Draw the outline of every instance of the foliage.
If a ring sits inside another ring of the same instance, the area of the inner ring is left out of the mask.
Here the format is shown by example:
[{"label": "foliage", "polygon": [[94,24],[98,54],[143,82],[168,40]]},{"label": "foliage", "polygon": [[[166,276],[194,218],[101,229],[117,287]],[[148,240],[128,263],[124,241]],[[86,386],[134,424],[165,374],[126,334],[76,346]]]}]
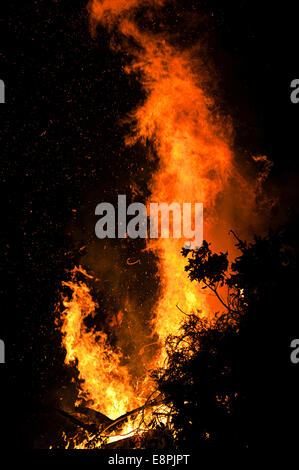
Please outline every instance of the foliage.
[{"label": "foliage", "polygon": [[[182,254],[187,260],[186,271],[190,279],[198,283],[201,288],[211,290],[221,303],[223,311],[210,321],[201,317],[200,312],[188,314],[177,336],[169,336],[167,340],[167,363],[164,367],[154,372],[158,387],[170,409],[171,422],[174,444],[177,448],[198,449],[226,447],[244,448],[249,446],[249,423],[253,421],[250,416],[254,404],[255,412],[261,420],[273,413],[272,393],[271,386],[276,378],[278,371],[279,357],[272,354],[275,362],[265,362],[269,355],[266,346],[267,334],[273,341],[288,342],[289,329],[284,325],[299,326],[297,316],[291,316],[292,310],[289,303],[296,290],[298,258],[298,251],[296,239],[296,220],[291,222],[275,231],[271,230],[267,236],[257,237],[250,243],[243,242],[234,234],[241,255],[229,266],[227,253],[213,254],[206,240],[198,250],[182,250]],[[287,306],[288,321],[282,324],[281,315],[283,306]],[[267,396],[269,411],[262,400],[262,391],[269,389]],[[260,390],[257,400],[251,393],[251,388]]]}]

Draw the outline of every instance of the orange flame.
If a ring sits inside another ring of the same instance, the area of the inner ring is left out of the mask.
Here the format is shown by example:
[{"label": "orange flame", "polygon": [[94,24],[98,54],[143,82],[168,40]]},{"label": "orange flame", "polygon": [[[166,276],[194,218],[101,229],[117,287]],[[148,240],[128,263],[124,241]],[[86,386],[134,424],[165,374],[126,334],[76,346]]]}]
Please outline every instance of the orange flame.
[{"label": "orange flame", "polygon": [[82,398],[92,400],[93,408],[107,415],[113,419],[125,413],[130,405],[137,406],[139,403],[130,384],[131,379],[126,368],[121,365],[121,353],[117,353],[111,348],[106,334],[100,331],[88,331],[84,321],[89,316],[94,317],[97,305],[93,300],[88,286],[83,281],[75,282],[74,278],[77,272],[91,278],[82,267],[73,269],[73,280],[62,284],[72,290],[71,300],[65,297],[63,303],[65,309],[62,313],[63,324],[61,330],[63,337],[63,344],[66,350],[65,364],[77,365],[79,373],[79,379],[83,381],[79,396],[79,402]]},{"label": "orange flame", "polygon": [[[207,78],[199,59],[195,59],[191,51],[176,49],[167,36],[162,34],[153,34],[139,27],[134,20],[134,11],[140,6],[160,7],[165,0],[91,0],[88,5],[93,29],[100,23],[123,38],[121,46],[125,48],[128,39],[133,39],[134,46],[130,46],[130,55],[134,59],[125,71],[138,75],[146,92],[146,99],[131,115],[134,131],[126,142],[128,146],[139,140],[150,140],[154,145],[159,161],[159,166],[150,183],[151,202],[184,203],[202,202],[204,206],[204,238],[212,241],[216,249],[232,249],[233,243],[228,237],[227,232],[236,222],[235,216],[236,212],[241,226],[245,226],[244,222],[254,207],[254,186],[250,186],[235,168],[230,125],[216,112],[213,102],[205,93],[203,83]],[[63,284],[73,290],[72,300],[64,300],[63,343],[67,351],[66,362],[70,363],[75,361],[83,383],[79,398],[91,398],[95,408],[111,417],[116,417],[140,404],[140,397],[150,392],[149,380],[143,378],[138,391],[132,385],[130,374],[125,366],[121,366],[121,354],[113,351],[105,333],[87,330],[83,322],[86,317],[94,314],[96,306],[85,283],[72,281]],[[169,333],[176,333],[183,316],[181,310],[188,313],[200,309],[203,315],[210,315],[211,303],[206,295],[190,282],[184,272],[185,262],[180,253],[184,240],[160,239],[148,241],[148,249],[152,250],[159,256],[159,273],[162,289],[152,325],[162,344]],[[157,356],[148,366],[160,366],[165,353],[159,349]],[[115,39],[112,47],[120,47]]]},{"label": "orange flame", "polygon": [[[178,49],[172,46],[168,37],[162,34],[152,34],[138,27],[134,19],[134,10],[137,6],[136,1],[125,2],[116,0],[92,0],[89,5],[93,26],[98,22],[111,29],[115,28],[126,38],[131,38],[138,47],[129,49],[134,58],[133,63],[126,69],[128,73],[137,73],[147,94],[146,101],[132,113],[132,120],[135,124],[134,135],[127,138],[127,145],[133,144],[137,140],[153,142],[159,159],[159,167],[151,182],[151,201],[173,203],[194,202],[202,202],[204,206],[205,237],[214,242],[216,249],[233,245],[232,241],[227,238],[227,232],[233,225],[233,211],[237,209],[241,218],[246,216],[252,207],[252,189],[234,167],[230,125],[215,112],[213,102],[205,93],[202,84],[207,78],[204,69],[199,60],[193,58],[191,51]],[[162,342],[169,333],[175,333],[181,321],[182,313],[175,308],[178,303],[185,312],[200,309],[207,316],[209,312],[207,297],[188,281],[184,273],[184,261],[179,253],[183,245],[183,240],[167,239],[160,239],[148,243],[148,247],[158,254],[160,261],[159,268],[162,285],[162,294],[156,312],[154,327]],[[143,1],[139,5],[161,6],[164,2],[159,1]],[[233,204],[238,192],[239,199],[233,209]],[[235,195],[227,197],[230,190]]]}]

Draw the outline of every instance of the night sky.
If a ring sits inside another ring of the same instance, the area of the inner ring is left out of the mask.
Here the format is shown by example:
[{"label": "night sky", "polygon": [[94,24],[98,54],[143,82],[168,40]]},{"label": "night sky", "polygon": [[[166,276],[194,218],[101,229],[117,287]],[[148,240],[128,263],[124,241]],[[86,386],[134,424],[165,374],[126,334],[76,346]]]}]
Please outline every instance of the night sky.
[{"label": "night sky", "polygon": [[[71,377],[63,366],[64,355],[59,332],[55,326],[55,309],[66,271],[78,263],[82,255],[80,249],[94,237],[94,211],[96,204],[109,198],[115,192],[130,194],[131,186],[136,183],[146,193],[146,183],[155,166],[155,162],[146,162],[143,147],[125,148],[123,140],[129,129],[124,118],[144,97],[137,79],[124,73],[125,58],[121,52],[110,51],[108,32],[99,27],[96,39],[90,36],[86,1],[46,0],[31,2],[9,2],[1,20],[1,28],[6,31],[0,49],[1,76],[6,86],[6,104],[1,106],[1,181],[4,189],[1,239],[3,266],[7,267],[3,279],[0,336],[6,343],[6,363],[0,370],[1,389],[9,394],[3,403],[8,415],[8,428],[17,432],[17,447],[29,448],[48,445],[54,439],[60,424],[51,412],[51,407]],[[187,46],[202,41],[214,79],[212,92],[221,110],[231,117],[234,127],[235,148],[241,165],[248,155],[267,155],[274,163],[269,183],[280,200],[277,220],[296,211],[298,184],[298,136],[299,107],[290,102],[290,82],[298,76],[298,12],[294,11],[295,2],[288,1],[278,4],[254,0],[224,1],[176,0],[171,7],[165,7],[160,24],[154,24],[153,28],[162,27],[174,33],[176,42]]]}]

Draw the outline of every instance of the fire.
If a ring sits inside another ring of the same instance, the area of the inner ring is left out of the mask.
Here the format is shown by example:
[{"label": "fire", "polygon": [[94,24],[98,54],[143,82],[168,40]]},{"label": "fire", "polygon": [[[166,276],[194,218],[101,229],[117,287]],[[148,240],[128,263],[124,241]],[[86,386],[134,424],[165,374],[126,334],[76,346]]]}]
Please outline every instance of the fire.
[{"label": "fire", "polygon": [[[186,52],[180,54],[164,42],[151,40],[151,47],[143,61],[138,61],[133,67],[142,71],[144,84],[148,92],[148,98],[144,104],[134,112],[133,118],[136,123],[135,137],[144,140],[149,139],[153,141],[159,158],[159,167],[151,182],[151,200],[170,203],[175,201],[181,204],[186,201],[204,203],[205,228],[208,229],[209,221],[215,218],[216,200],[221,193],[232,172],[232,155],[228,143],[219,136],[226,129],[221,129],[219,123],[213,123],[209,107],[212,103],[205,96],[192,69],[192,61]],[[179,253],[184,243],[173,239],[161,239],[149,242],[149,248],[157,252],[160,260],[160,275],[163,285],[163,292],[156,312],[155,329],[163,342],[169,333],[176,333],[182,314],[175,306],[179,304],[186,313],[199,309],[208,314],[206,296],[199,292],[197,288],[190,283],[184,273],[184,261]],[[142,41],[145,46],[148,41]]]},{"label": "fire", "polygon": [[[149,0],[142,2],[135,0],[91,0],[88,4],[93,30],[99,22],[115,34],[112,47],[123,47],[133,59],[126,69],[127,73],[137,74],[146,92],[146,100],[131,114],[132,134],[127,137],[126,144],[131,145],[138,141],[151,141],[159,160],[158,168],[149,183],[151,192],[150,202],[204,203],[204,238],[212,241],[215,249],[231,249],[233,245],[227,234],[228,230],[235,225],[236,212],[242,224],[254,206],[254,189],[235,169],[231,126],[216,112],[214,103],[206,94],[204,84],[208,78],[199,59],[195,57],[192,51],[175,48],[167,36],[160,33],[154,34],[138,26],[134,19],[134,11],[140,4],[157,8],[163,4],[163,0]],[[132,408],[140,406],[152,390],[148,377],[141,377],[138,386],[133,386],[129,369],[122,364],[121,351],[116,352],[109,343],[107,335],[99,331],[88,331],[83,320],[95,314],[96,304],[85,281],[76,282],[74,278],[63,284],[72,290],[72,299],[64,298],[64,307],[62,332],[67,364],[76,364],[82,384],[78,399],[91,399],[93,408],[112,418],[116,418]],[[184,260],[180,253],[183,244],[183,240],[161,239],[148,241],[147,249],[155,252],[159,260],[159,275],[161,282],[161,293],[158,305],[153,305],[155,315],[151,327],[158,336],[161,346],[169,333],[176,333],[183,317],[182,311],[188,313],[198,310],[208,317],[211,313],[211,304],[206,294],[190,282],[184,272]],[[148,368],[160,366],[164,358],[164,351],[157,346],[157,354],[149,364]],[[86,271],[80,269],[84,277],[89,277]],[[125,432],[132,432],[133,426]]]},{"label": "fire", "polygon": [[[126,140],[128,146],[139,140],[144,142],[148,140],[153,143],[159,159],[159,167],[150,184],[151,194],[150,201],[177,202],[202,202],[204,207],[205,237],[213,242],[216,249],[220,249],[224,246],[233,248],[233,241],[229,240],[226,232],[233,226],[233,199],[231,195],[224,201],[224,194],[230,190],[235,196],[240,191],[237,207],[240,218],[244,217],[244,207],[252,208],[252,189],[236,170],[233,161],[231,126],[216,113],[213,101],[205,93],[203,84],[208,78],[203,66],[198,58],[193,58],[192,51],[175,49],[171,44],[170,38],[162,34],[153,34],[140,28],[134,20],[134,8],[138,7],[136,1],[124,2],[116,0],[92,0],[89,5],[93,27],[98,21],[110,29],[118,30],[126,39],[133,39],[138,48],[128,50],[134,58],[126,72],[137,74],[141,81],[147,96],[144,103],[132,112],[131,119],[135,130]],[[210,307],[206,296],[190,283],[184,273],[184,261],[179,253],[184,242],[173,239],[160,239],[148,242],[148,247],[159,255],[159,271],[162,284],[162,291],[153,326],[162,343],[168,334],[176,332],[181,321],[182,314],[177,304],[187,313],[200,309],[204,315],[209,315]],[[165,2],[152,0],[141,2],[152,7],[160,7]],[[222,225],[220,232],[218,227],[220,220]]]},{"label": "fire", "polygon": [[74,268],[71,281],[62,283],[72,291],[72,298],[65,297],[63,301],[64,309],[61,317],[63,322],[61,330],[63,337],[63,345],[66,351],[65,364],[77,364],[80,379],[82,383],[78,399],[92,400],[93,408],[105,414],[113,419],[125,413],[130,405],[136,406],[140,404],[130,384],[131,379],[127,370],[121,366],[121,354],[112,350],[106,334],[100,331],[88,331],[84,321],[88,316],[93,317],[97,306],[92,298],[89,287],[82,281],[76,282],[75,277],[78,272],[86,277],[91,278],[83,268]]}]

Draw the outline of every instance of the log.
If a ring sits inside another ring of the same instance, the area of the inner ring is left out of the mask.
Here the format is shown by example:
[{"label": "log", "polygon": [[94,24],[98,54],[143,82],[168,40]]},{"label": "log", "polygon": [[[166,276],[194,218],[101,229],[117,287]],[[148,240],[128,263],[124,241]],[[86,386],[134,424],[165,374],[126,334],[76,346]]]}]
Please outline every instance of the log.
[{"label": "log", "polygon": [[113,422],[113,420],[101,413],[88,407],[81,406],[77,408],[76,409],[76,413],[83,414],[93,422],[93,424],[100,426],[104,425],[107,426]]},{"label": "log", "polygon": [[154,406],[158,406],[158,405],[163,403],[162,397],[158,397],[155,399],[147,402],[143,405],[142,406],[128,412],[116,419],[111,422],[107,427],[102,430],[102,433],[106,433],[108,430],[111,431],[117,427],[122,423],[127,420],[127,418],[144,410]]},{"label": "log", "polygon": [[[114,420],[99,412],[90,408],[81,406],[77,408],[72,412],[66,411],[60,408],[56,408],[56,411],[63,416],[67,418],[76,425],[96,435],[100,434],[99,433],[107,435],[107,431],[111,432],[117,428],[131,416],[139,413],[144,410],[149,408],[164,403],[160,396],[155,399],[147,402],[143,405],[139,407],[128,412]],[[78,418],[75,414],[80,414],[84,415],[92,421],[92,423],[86,423],[82,418]]]},{"label": "log", "polygon": [[59,408],[54,409],[61,415],[68,419],[69,420],[74,424],[77,426],[78,426],[85,430],[94,434],[98,434],[99,433],[99,429],[96,425],[92,424],[87,424],[70,413],[63,410]]}]

